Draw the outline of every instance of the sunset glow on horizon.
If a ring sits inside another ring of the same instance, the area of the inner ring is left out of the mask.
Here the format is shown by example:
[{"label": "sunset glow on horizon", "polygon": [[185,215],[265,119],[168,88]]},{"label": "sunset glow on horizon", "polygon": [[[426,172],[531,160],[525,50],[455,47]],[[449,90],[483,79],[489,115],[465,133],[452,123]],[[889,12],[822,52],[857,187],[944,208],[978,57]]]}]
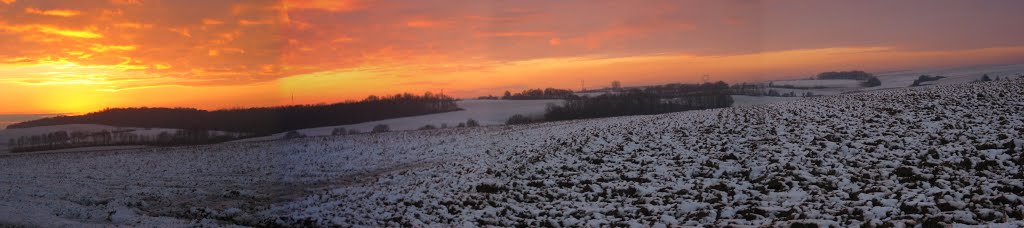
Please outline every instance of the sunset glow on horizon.
[{"label": "sunset glow on horizon", "polygon": [[506,90],[553,87],[578,90],[583,80],[589,88],[601,87],[616,79],[627,86],[679,82],[699,82],[704,74],[730,83],[807,76],[829,70],[852,70],[881,71],[990,64],[1024,63],[1023,1],[899,1],[820,2],[816,1],[444,1],[323,0],[243,1],[100,0],[83,1],[1,0],[0,11],[0,114],[83,113],[110,107],[192,107],[206,109],[338,102],[361,99],[369,95],[438,92],[461,98],[500,94]]}]

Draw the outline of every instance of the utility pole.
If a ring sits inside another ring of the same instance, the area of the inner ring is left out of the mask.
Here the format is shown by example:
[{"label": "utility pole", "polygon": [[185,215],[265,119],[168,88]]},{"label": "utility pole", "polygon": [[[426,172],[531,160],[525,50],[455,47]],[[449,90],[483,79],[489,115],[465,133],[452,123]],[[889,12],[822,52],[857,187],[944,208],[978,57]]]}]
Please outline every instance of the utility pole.
[{"label": "utility pole", "polygon": [[292,91],[291,94],[291,103],[292,105],[296,104],[294,102],[294,91]]},{"label": "utility pole", "polygon": [[585,92],[585,80],[581,80],[581,88],[580,92]]}]

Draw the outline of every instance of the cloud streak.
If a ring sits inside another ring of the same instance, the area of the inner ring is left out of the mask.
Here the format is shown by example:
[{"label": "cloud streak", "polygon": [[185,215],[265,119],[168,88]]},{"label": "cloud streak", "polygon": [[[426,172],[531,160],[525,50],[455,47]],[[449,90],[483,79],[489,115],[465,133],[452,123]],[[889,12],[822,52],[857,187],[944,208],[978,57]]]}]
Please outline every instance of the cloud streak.
[{"label": "cloud streak", "polygon": [[26,8],[25,7],[25,12],[31,14],[44,15],[48,16],[71,17],[81,14],[81,12],[73,10],[65,10],[59,9],[47,10],[43,10],[30,7]]}]

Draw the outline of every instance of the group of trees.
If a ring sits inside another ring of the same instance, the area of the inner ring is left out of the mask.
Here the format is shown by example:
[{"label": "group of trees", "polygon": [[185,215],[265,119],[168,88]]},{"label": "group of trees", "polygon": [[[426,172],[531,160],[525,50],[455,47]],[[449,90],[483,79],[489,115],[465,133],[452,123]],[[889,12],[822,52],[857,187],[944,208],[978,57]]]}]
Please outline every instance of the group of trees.
[{"label": "group of trees", "polygon": [[485,95],[487,96],[482,96],[478,97],[478,99],[483,100],[495,100],[500,99],[499,97],[491,95]]},{"label": "group of trees", "polygon": [[578,98],[572,90],[551,88],[547,88],[545,89],[528,89],[517,93],[513,93],[510,91],[505,91],[501,97],[491,95],[481,96],[477,99],[486,100],[495,100],[499,99],[516,100],[528,100],[551,99],[567,99]]},{"label": "group of trees", "polygon": [[[470,118],[465,122],[462,122],[458,123],[455,127],[459,128],[468,127],[479,127],[480,125],[478,121],[474,119]],[[441,123],[440,127],[430,124],[425,125],[417,129],[418,130],[424,130],[443,129],[448,128],[448,125],[445,123]]]},{"label": "group of trees", "polygon": [[935,81],[946,77],[942,76],[935,76],[925,75],[921,75],[910,85],[913,86],[920,86],[921,84],[922,83],[930,81]]},{"label": "group of trees", "polygon": [[[977,82],[995,81],[1006,80],[1012,80],[1012,76],[1007,76],[1004,78],[997,76],[993,79],[987,74],[983,74],[981,78],[974,81]],[[1024,79],[1024,74],[1018,74],[1017,77],[1020,78]]]},{"label": "group of trees", "polygon": [[731,97],[731,87],[726,83],[722,81],[712,83],[692,84],[671,84],[652,86],[644,88],[643,92],[652,94],[660,98],[661,102],[670,104],[679,105],[686,110],[727,107],[731,106],[733,101]]},{"label": "group of trees", "polygon": [[853,71],[824,72],[817,75],[816,78],[822,80],[842,79],[857,80],[863,81],[861,86],[866,87],[872,87],[882,85],[879,79],[873,75],[863,71],[855,70]]},{"label": "group of trees", "polygon": [[[356,129],[347,129],[343,127],[338,127],[340,128],[334,128],[332,131],[331,135],[337,136],[340,135],[350,135],[359,134],[363,133],[360,130]],[[377,124],[371,129],[371,133],[376,133],[387,132],[391,131],[390,127],[388,125],[382,124]]]},{"label": "group of trees", "polygon": [[992,79],[986,74],[985,74],[981,77],[980,81],[992,81]]},{"label": "group of trees", "polygon": [[389,125],[381,124],[377,124],[372,128],[371,133],[378,133],[387,132],[391,131]]},{"label": "group of trees", "polygon": [[337,125],[344,125],[386,119],[460,110],[453,98],[443,95],[432,94],[416,95],[406,93],[383,97],[371,96],[361,101],[331,104],[234,109],[210,111],[187,108],[122,108],[110,109],[78,116],[64,116],[47,118],[10,125],[8,128],[21,128],[69,124],[99,124],[126,127],[135,127],[214,130],[252,133],[258,135],[263,135],[299,129]]},{"label": "group of trees", "polygon": [[730,90],[730,86],[726,83],[722,81],[712,83],[692,84],[684,84],[678,83],[650,86],[643,88],[643,92],[652,94],[664,98],[688,97],[693,96],[701,96],[714,94],[716,95],[725,94],[729,94]]},{"label": "group of trees", "polygon": [[744,83],[736,84],[729,86],[729,93],[735,95],[760,96],[767,96],[769,91],[764,84],[756,83],[750,84]]},{"label": "group of trees", "polygon": [[[673,84],[649,87],[643,90],[636,89],[628,90],[618,94],[606,94],[594,97],[587,97],[567,100],[564,105],[548,105],[543,119],[550,121],[618,116],[656,114],[701,109],[730,107],[733,101],[728,91],[728,85],[723,82],[716,83],[692,84]],[[508,121],[512,122],[533,121],[521,118]]]},{"label": "group of trees", "polygon": [[501,99],[516,100],[526,100],[549,99],[567,99],[578,98],[572,90],[551,88],[547,88],[545,89],[530,89],[517,93],[512,93],[509,91],[505,91],[505,92]]},{"label": "group of trees", "polygon": [[347,129],[343,127],[339,127],[332,130],[332,135],[344,135],[355,134],[359,134],[362,132],[357,129]]},{"label": "group of trees", "polygon": [[233,140],[247,136],[243,134],[214,132],[203,130],[178,130],[173,133],[163,132],[156,135],[138,134],[133,130],[118,130],[112,131],[104,130],[95,132],[77,131],[60,131],[37,135],[23,136],[9,140],[8,142],[11,152],[26,152],[95,146],[139,145],[162,146],[189,145],[217,143]]},{"label": "group of trees", "polygon": [[767,94],[764,96],[783,97],[810,97],[817,96],[812,92],[808,91],[798,94],[794,91],[784,92],[780,92],[773,89],[774,90],[769,90]]},{"label": "group of trees", "polygon": [[294,130],[286,133],[283,137],[283,139],[293,139],[302,138],[306,137],[306,135]]},{"label": "group of trees", "polygon": [[511,125],[526,124],[538,122],[542,121],[540,120],[539,120],[525,116],[526,115],[517,114],[512,116],[506,121],[506,125]]},{"label": "group of trees", "polygon": [[[501,99],[566,99],[566,103],[562,105],[548,105],[543,118],[533,118],[522,115],[514,115],[505,122],[510,125],[562,120],[631,115],[652,114],[712,108],[730,107],[733,101],[730,95],[736,91],[742,91],[746,93],[757,93],[762,96],[767,93],[762,86],[757,88],[753,86],[731,87],[726,83],[721,81],[712,83],[694,84],[686,84],[678,83],[650,86],[639,89],[622,90],[621,83],[614,81],[612,85],[613,90],[620,93],[611,93],[593,97],[583,97],[577,96],[570,90],[548,88],[543,90],[533,89],[513,94],[507,90]],[[494,96],[485,96],[480,99],[490,99]]]}]

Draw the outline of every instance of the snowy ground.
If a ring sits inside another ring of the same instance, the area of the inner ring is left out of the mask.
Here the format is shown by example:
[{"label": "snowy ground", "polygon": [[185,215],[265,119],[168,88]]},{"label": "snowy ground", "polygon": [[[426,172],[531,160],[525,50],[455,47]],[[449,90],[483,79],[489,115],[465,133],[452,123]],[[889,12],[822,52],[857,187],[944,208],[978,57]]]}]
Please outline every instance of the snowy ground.
[{"label": "snowy ground", "polygon": [[656,115],[555,122],[537,124],[399,132],[201,146],[97,152],[0,155],[0,225],[78,226],[179,226],[194,225],[391,227],[436,224],[443,226],[642,226],[723,225],[782,226],[809,223],[838,226],[881,225],[991,224],[1007,227],[1024,226],[1024,115],[1024,80],[931,86],[802,99],[790,102]]},{"label": "snowy ground", "polygon": [[[786,80],[770,81],[776,85],[788,85],[797,83],[793,86],[824,86],[832,88],[806,89],[768,88],[783,94],[792,92],[798,96],[808,91],[816,95],[835,95],[839,94],[908,87],[921,75],[942,76],[947,77],[939,80],[923,83],[923,85],[945,85],[969,83],[980,79],[984,74],[988,74],[992,79],[1001,78],[1019,78],[1020,75],[1024,75],[1024,64],[1017,64],[1013,65],[999,65],[941,68],[897,71],[874,73],[883,84],[875,87],[861,87],[857,84],[853,84],[853,80]],[[733,96],[737,101],[736,106],[743,106],[749,104],[762,104],[786,101],[800,98],[776,97],[761,96],[763,97]],[[846,86],[840,86],[845,82]]]},{"label": "snowy ground", "polygon": [[773,103],[791,101],[801,99],[804,97],[785,97],[763,96],[757,96],[735,95],[731,95],[734,101],[732,105],[734,107],[742,107],[755,105],[759,105]]}]

